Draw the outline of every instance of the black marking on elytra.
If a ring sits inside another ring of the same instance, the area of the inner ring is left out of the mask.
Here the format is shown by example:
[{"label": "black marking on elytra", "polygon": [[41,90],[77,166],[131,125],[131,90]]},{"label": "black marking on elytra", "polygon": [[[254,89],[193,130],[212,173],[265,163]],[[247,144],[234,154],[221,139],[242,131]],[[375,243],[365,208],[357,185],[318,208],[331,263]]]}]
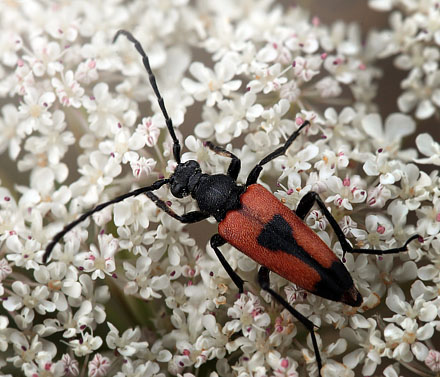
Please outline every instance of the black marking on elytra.
[{"label": "black marking on elytra", "polygon": [[322,297],[339,302],[344,293],[353,286],[353,281],[351,277],[342,262],[338,260],[332,263],[331,268],[325,268],[309,254],[299,245],[294,237],[292,228],[288,222],[279,214],[275,214],[271,220],[265,224],[257,239],[258,244],[267,249],[274,252],[284,252],[292,255],[310,266],[319,273],[321,279],[315,286],[313,293],[315,293]]},{"label": "black marking on elytra", "polygon": [[[320,274],[322,279],[315,285],[315,289],[319,294],[320,296],[336,301],[341,301],[343,295],[347,293],[353,286],[353,281],[351,277],[342,262],[338,260],[333,262],[330,268],[325,269],[325,278]],[[358,306],[361,304],[359,303],[352,306]]]}]

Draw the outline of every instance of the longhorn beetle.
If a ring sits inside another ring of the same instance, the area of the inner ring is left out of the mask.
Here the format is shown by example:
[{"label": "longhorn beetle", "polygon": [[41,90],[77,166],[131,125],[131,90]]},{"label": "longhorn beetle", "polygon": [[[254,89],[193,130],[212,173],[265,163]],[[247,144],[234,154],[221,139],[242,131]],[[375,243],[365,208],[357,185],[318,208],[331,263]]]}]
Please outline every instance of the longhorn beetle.
[{"label": "longhorn beetle", "polygon": [[[286,141],[283,145],[265,157],[251,170],[244,185],[236,184],[242,162],[234,154],[207,141],[204,145],[217,154],[231,159],[227,173],[211,175],[202,173],[199,163],[193,160],[181,162],[181,147],[174,130],[172,120],[168,114],[149,63],[149,59],[138,40],[128,31],[119,30],[113,40],[113,44],[121,34],[126,36],[139,52],[171,137],[173,141],[173,155],[177,163],[175,171],[169,178],[157,180],[150,186],[140,188],[98,205],[80,216],[77,220],[65,226],[47,246],[43,259],[45,263],[54,247],[67,232],[93,214],[112,204],[120,202],[129,197],[144,194],[170,216],[183,223],[194,223],[213,216],[219,224],[218,231],[210,240],[210,244],[228,274],[242,294],[244,282],[232,268],[218,248],[228,242],[261,265],[258,272],[258,281],[262,289],[270,293],[272,297],[304,325],[310,333],[320,376],[322,363],[314,331],[314,324],[290,305],[282,296],[270,287],[269,271],[272,271],[310,292],[321,297],[356,307],[362,303],[362,296],[355,287],[352,278],[344,265],[333,252],[303,221],[312,207],[316,203],[331,225],[340,243],[344,253],[388,254],[406,251],[409,243],[416,238],[423,239],[418,235],[413,235],[401,247],[384,250],[353,248],[348,242],[337,222],[327,209],[325,204],[315,192],[309,192],[300,201],[295,212],[282,204],[272,193],[256,182],[265,164],[284,154],[292,143],[309,123],[305,121]],[[176,214],[167,204],[152,192],[167,184],[175,198],[182,198],[189,195],[196,200],[199,210],[180,215]]]}]

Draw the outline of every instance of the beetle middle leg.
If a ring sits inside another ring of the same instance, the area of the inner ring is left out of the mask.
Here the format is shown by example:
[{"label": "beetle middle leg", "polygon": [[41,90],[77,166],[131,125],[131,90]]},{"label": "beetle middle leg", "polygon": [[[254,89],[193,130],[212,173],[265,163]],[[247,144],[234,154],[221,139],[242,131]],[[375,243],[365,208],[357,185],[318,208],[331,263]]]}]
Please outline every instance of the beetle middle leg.
[{"label": "beetle middle leg", "polygon": [[227,261],[221,252],[218,247],[223,245],[227,242],[218,234],[216,234],[211,237],[210,244],[214,250],[218,258],[228,274],[238,288],[240,295],[244,291],[243,289],[244,281],[232,268]]},{"label": "beetle middle leg", "polygon": [[340,243],[345,255],[345,253],[360,253],[377,255],[390,254],[407,251],[407,245],[412,241],[420,237],[418,234],[412,236],[405,242],[403,246],[395,248],[385,249],[386,250],[376,249],[354,248],[350,245],[336,220],[328,210],[325,204],[316,192],[311,191],[304,196],[300,201],[295,212],[303,221],[305,217],[309,212],[315,203],[317,204],[322,212],[329,222],[335,233]]},{"label": "beetle middle leg", "polygon": [[270,284],[269,271],[265,266],[261,266],[258,273],[258,281],[262,289],[270,293],[274,299],[290,312],[292,316],[298,319],[306,328],[310,333],[315,354],[316,359],[318,366],[318,373],[320,377],[321,375],[320,371],[322,367],[322,363],[320,354],[316,338],[314,332],[315,325],[307,318],[295,309],[280,295],[272,289],[270,288]]}]

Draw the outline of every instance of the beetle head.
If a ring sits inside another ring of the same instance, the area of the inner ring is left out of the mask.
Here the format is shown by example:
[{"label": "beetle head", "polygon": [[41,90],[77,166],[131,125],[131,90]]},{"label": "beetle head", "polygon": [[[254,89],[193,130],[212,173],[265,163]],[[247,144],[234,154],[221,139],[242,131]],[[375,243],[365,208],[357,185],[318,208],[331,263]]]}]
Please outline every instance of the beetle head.
[{"label": "beetle head", "polygon": [[170,187],[172,195],[178,198],[182,198],[189,195],[193,190],[197,183],[201,175],[201,170],[200,166],[198,162],[194,160],[190,160],[183,163],[178,164],[173,174],[170,178]]}]

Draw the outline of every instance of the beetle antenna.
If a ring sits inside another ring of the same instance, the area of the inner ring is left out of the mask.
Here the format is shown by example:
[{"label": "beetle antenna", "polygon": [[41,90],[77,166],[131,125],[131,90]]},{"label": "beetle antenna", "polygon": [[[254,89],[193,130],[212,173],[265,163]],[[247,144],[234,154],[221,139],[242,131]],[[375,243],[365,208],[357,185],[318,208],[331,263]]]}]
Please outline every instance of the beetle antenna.
[{"label": "beetle antenna", "polygon": [[52,240],[47,246],[45,252],[43,256],[43,263],[47,263],[46,262],[56,244],[63,238],[63,236],[80,223],[95,213],[100,211],[110,205],[120,202],[129,197],[135,196],[151,191],[159,189],[160,187],[169,182],[169,179],[163,179],[155,182],[150,186],[143,187],[122,195],[104,203],[99,204],[90,210],[82,214],[79,218],[72,222],[68,224],[59,232],[54,236]]},{"label": "beetle antenna", "polygon": [[179,141],[176,136],[173,125],[172,120],[169,116],[166,109],[164,102],[157,85],[155,76],[152,71],[150,66],[149,59],[141,45],[139,41],[129,32],[125,30],[118,30],[113,39],[113,44],[121,34],[126,36],[129,41],[132,42],[139,53],[142,57],[143,64],[149,76],[149,80],[157,99],[159,105],[163,115],[165,119],[166,125],[173,141],[173,154],[175,159],[178,164],[180,164],[180,155],[181,147]]}]

